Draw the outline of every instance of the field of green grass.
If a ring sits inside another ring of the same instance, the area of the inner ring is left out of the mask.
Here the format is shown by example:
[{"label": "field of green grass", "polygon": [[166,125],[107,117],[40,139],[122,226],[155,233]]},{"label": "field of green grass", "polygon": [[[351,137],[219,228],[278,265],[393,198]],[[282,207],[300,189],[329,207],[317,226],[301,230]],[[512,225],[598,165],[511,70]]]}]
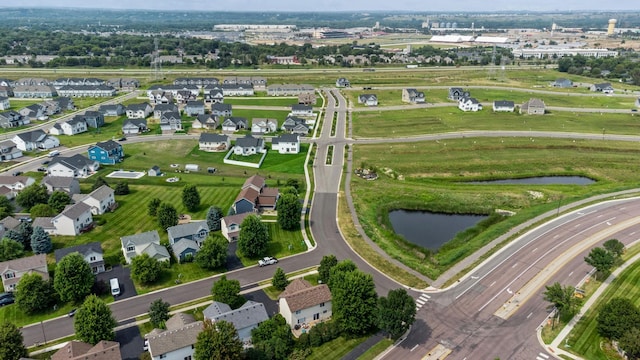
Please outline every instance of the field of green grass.
[{"label": "field of green grass", "polygon": [[312,354],[305,359],[309,360],[329,360],[340,359],[358,345],[366,340],[366,337],[347,339],[341,336],[320,346],[321,347],[313,348]]},{"label": "field of green grass", "polygon": [[234,105],[245,106],[289,106],[298,103],[298,97],[228,97],[224,99],[225,103]]},{"label": "field of green grass", "polygon": [[488,109],[477,112],[464,112],[454,107],[428,108],[393,111],[354,112],[352,121],[354,137],[370,138],[403,137],[424,134],[479,130],[532,131],[546,131],[592,133],[602,133],[604,128],[607,134],[640,134],[640,117],[632,113],[626,114],[611,114],[562,112],[556,111],[541,116],[523,115],[516,113],[495,113]]},{"label": "field of green grass", "polygon": [[[480,138],[400,144],[354,145],[354,162],[356,166],[377,169],[380,176],[375,182],[354,177],[351,184],[356,210],[363,227],[369,236],[390,255],[426,275],[435,278],[458,261],[517,224],[557,206],[559,199],[567,203],[576,199],[636,186],[640,177],[628,164],[640,154],[636,143],[571,140],[503,138]],[[395,209],[424,210],[437,212],[490,214],[497,208],[515,211],[516,215],[503,219],[493,219],[479,227],[459,234],[434,254],[409,243],[394,233],[388,218],[388,212]],[[515,178],[556,175],[572,175],[585,176],[598,181],[590,185],[481,185],[465,184],[464,181]],[[529,194],[529,190],[540,191],[544,196],[538,200]],[[394,176],[384,175],[385,170]]]}]

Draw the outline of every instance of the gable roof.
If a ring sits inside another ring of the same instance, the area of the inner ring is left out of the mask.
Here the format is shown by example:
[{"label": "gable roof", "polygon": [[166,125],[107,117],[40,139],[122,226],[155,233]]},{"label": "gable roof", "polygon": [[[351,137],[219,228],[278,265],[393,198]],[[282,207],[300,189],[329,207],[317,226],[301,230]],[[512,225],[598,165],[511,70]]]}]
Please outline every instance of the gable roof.
[{"label": "gable roof", "polygon": [[95,147],[98,147],[109,152],[113,150],[122,148],[121,144],[115,141],[111,140],[106,140],[108,141],[100,142],[96,143]]},{"label": "gable roof", "polygon": [[211,106],[212,111],[230,111],[232,110],[232,106],[231,104],[217,103],[216,103]]},{"label": "gable roof", "polygon": [[146,111],[147,107],[151,107],[150,106],[149,104],[145,102],[146,103],[134,104],[129,104],[126,108],[127,110],[136,111],[134,112],[141,111]]},{"label": "gable roof", "polygon": [[169,237],[174,239],[179,238],[186,237],[195,234],[202,228],[206,229],[207,233],[209,230],[209,228],[206,221],[195,221],[184,224],[181,224],[167,228],[167,230]]},{"label": "gable roof", "polygon": [[65,248],[54,250],[55,258],[57,263],[65,256],[71,253],[77,252],[84,256],[88,254],[93,252],[101,254],[103,253],[100,242],[91,242],[93,243],[84,244]]},{"label": "gable roof", "polygon": [[89,359],[96,360],[122,360],[120,349],[120,345],[118,342],[101,340],[93,347],[89,344],[74,340],[69,342],[69,343],[52,355],[51,360],[85,360]]},{"label": "gable roof", "polygon": [[63,216],[73,220],[77,219],[81,215],[86,212],[90,212],[91,207],[83,202],[81,202],[71,205],[67,205],[63,211],[58,215],[53,218],[55,219]]},{"label": "gable roof", "polygon": [[176,242],[171,246],[173,250],[173,252],[178,258],[185,250],[189,249],[192,249],[196,251],[200,249],[200,248],[196,242],[192,240],[185,238],[183,238]]},{"label": "gable roof", "polygon": [[498,101],[494,101],[494,106],[497,107],[508,107],[510,108],[515,106],[515,104],[513,101],[499,100]]},{"label": "gable roof", "polygon": [[264,142],[264,139],[260,138],[256,138],[248,134],[244,137],[236,139],[236,146],[243,147],[259,147],[263,146]]},{"label": "gable roof", "polygon": [[199,142],[209,142],[213,143],[224,142],[230,141],[227,135],[223,135],[212,133],[201,133],[199,140]]},{"label": "gable roof", "polygon": [[205,317],[214,321],[219,321],[223,320],[232,323],[237,330],[243,329],[260,323],[269,319],[267,312],[264,306],[264,304],[252,301],[248,301],[238,309],[232,310],[226,304],[215,302],[205,309],[203,313]]},{"label": "gable roof", "polygon": [[110,187],[106,185],[102,185],[97,189],[91,192],[85,199],[89,197],[91,197],[95,199],[100,201],[107,198],[111,195],[114,194],[114,190],[110,188]]},{"label": "gable roof", "polygon": [[283,134],[278,137],[276,137],[272,138],[272,144],[285,143],[295,143],[299,142],[299,135],[293,134]]},{"label": "gable roof", "polygon": [[279,298],[284,298],[292,312],[309,308],[318,305],[322,303],[331,301],[331,294],[327,284],[321,284],[316,286],[312,286],[304,280],[300,279],[295,279],[285,290],[280,296]]},{"label": "gable roof", "polygon": [[167,330],[148,338],[149,344],[149,350],[152,356],[154,357],[192,345],[196,343],[198,334],[202,331],[202,322],[200,321],[187,324],[179,328],[169,330],[168,324],[171,320],[170,318],[165,325],[167,325]]},{"label": "gable roof", "polygon": [[15,135],[25,142],[36,142],[43,141],[47,136],[47,135],[44,131],[40,129],[38,129],[31,131],[17,134]]},{"label": "gable roof", "polygon": [[123,245],[125,245],[130,242],[137,246],[138,245],[142,245],[152,243],[159,243],[160,241],[159,235],[157,230],[148,231],[140,233],[121,237],[121,241]]},{"label": "gable roof", "polygon": [[224,220],[225,225],[228,226],[234,224],[241,225],[241,224],[246,217],[252,214],[253,213],[240,213],[242,214],[238,214],[226,216],[221,219]]},{"label": "gable roof", "polygon": [[72,177],[47,176],[43,178],[42,182],[43,184],[47,184],[54,188],[67,188],[71,186],[74,182],[78,183],[78,180]]},{"label": "gable roof", "polygon": [[256,174],[257,175],[253,175],[247,179],[245,181],[242,187],[243,189],[248,187],[252,185],[255,187],[259,188],[263,188],[265,185],[265,178],[261,176]]},{"label": "gable roof", "polygon": [[123,122],[123,127],[125,127],[128,125],[137,126],[135,127],[140,127],[140,125],[144,125],[146,128],[147,124],[147,120],[145,119],[126,119],[124,123]]},{"label": "gable roof", "polygon": [[6,216],[8,217],[3,218],[0,222],[5,229],[9,230],[14,229],[20,225],[21,223],[19,220],[11,216]]},{"label": "gable roof", "polygon": [[157,260],[161,260],[170,258],[170,255],[166,247],[157,243],[153,242],[155,243],[151,243],[146,247],[142,250],[141,254],[146,254],[150,255],[148,256]]},{"label": "gable roof", "polygon": [[81,154],[77,154],[69,157],[56,156],[58,157],[53,158],[48,166],[50,167],[55,164],[59,163],[71,169],[80,169],[85,166],[92,165],[95,161],[91,160]]},{"label": "gable roof", "polygon": [[46,254],[40,254],[38,255],[34,255],[29,257],[25,257],[11,260],[0,263],[0,275],[9,269],[17,271],[25,271],[34,269],[39,268],[47,268]]}]

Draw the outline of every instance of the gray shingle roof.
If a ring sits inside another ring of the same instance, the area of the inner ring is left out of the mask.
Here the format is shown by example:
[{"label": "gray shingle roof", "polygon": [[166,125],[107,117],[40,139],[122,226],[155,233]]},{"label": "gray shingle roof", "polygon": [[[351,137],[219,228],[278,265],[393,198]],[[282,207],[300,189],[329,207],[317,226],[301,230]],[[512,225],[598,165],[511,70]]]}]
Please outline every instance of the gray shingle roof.
[{"label": "gray shingle roof", "polygon": [[36,142],[41,141],[47,137],[47,134],[42,130],[38,129],[31,131],[17,134],[16,136],[17,136],[21,139],[26,142]]},{"label": "gray shingle roof", "polygon": [[157,230],[149,231],[132,235],[125,236],[121,237],[121,241],[124,246],[129,242],[134,243],[132,244],[139,245],[146,244],[154,242],[159,243],[160,241],[159,235]]},{"label": "gray shingle roof", "polygon": [[100,201],[108,197],[112,194],[114,194],[114,190],[110,188],[110,187],[106,185],[102,185],[97,189],[91,192],[87,197],[91,197]]},{"label": "gray shingle roof", "polygon": [[65,248],[54,250],[55,258],[57,263],[65,256],[73,252],[77,252],[84,256],[89,253],[94,252],[101,254],[103,253],[100,242],[91,242],[93,243],[84,244]]},{"label": "gray shingle roof", "polygon": [[494,106],[499,107],[514,107],[515,105],[513,101],[500,100],[498,101],[494,101]]},{"label": "gray shingle roof", "polygon": [[152,356],[153,357],[157,357],[163,354],[196,344],[198,334],[202,331],[203,326],[201,320],[184,326],[180,328],[171,330],[167,330],[157,335],[148,338],[149,344],[149,350]]},{"label": "gray shingle roof", "polygon": [[181,224],[167,228],[167,230],[169,237],[175,239],[190,236],[198,233],[201,229],[205,229],[208,233],[209,229],[206,221],[195,221],[185,224]]},{"label": "gray shingle roof", "polygon": [[88,205],[84,203],[80,202],[72,205],[68,205],[56,218],[62,216],[64,216],[74,220],[86,212],[90,212],[91,207]]},{"label": "gray shingle roof", "polygon": [[243,147],[261,147],[264,142],[265,141],[261,138],[254,138],[254,137],[250,135],[246,135],[245,137],[239,138],[236,141],[236,146]]},{"label": "gray shingle roof", "polygon": [[95,146],[100,148],[109,152],[115,149],[118,149],[122,147],[122,145],[115,141],[112,140],[108,140],[103,142],[97,142]]},{"label": "gray shingle roof", "polygon": [[59,156],[54,158],[48,166],[50,167],[55,164],[60,163],[72,169],[80,169],[87,165],[91,165],[95,162],[80,154],[77,154],[70,157],[65,157]]},{"label": "gray shingle roof", "polygon": [[55,227],[52,222],[53,218],[54,217],[37,217],[33,220],[32,224],[33,228],[38,227],[40,227],[45,230],[50,229],[55,229]]},{"label": "gray shingle roof", "polygon": [[42,184],[47,184],[54,188],[54,189],[59,188],[67,188],[71,186],[74,182],[78,182],[78,180],[74,178],[70,177],[47,176],[42,180]]},{"label": "gray shingle roof", "polygon": [[304,280],[300,279],[296,279],[289,284],[283,293],[281,293],[280,298],[285,298],[286,301],[289,307],[292,312],[309,308],[322,303],[331,301],[331,294],[327,285],[323,284],[315,286],[312,286]]},{"label": "gray shingle roof", "polygon": [[299,142],[299,136],[295,134],[283,134],[278,137],[274,137],[272,140],[272,144],[285,143],[292,143]]},{"label": "gray shingle roof", "polygon": [[195,241],[184,238],[177,242],[172,245],[173,252],[178,258],[185,250],[190,249],[196,250],[197,252],[200,248],[196,242]]},{"label": "gray shingle roof", "polygon": [[237,330],[243,329],[260,323],[269,319],[267,312],[264,306],[264,304],[252,301],[248,301],[241,307],[232,311],[226,304],[215,302],[208,307],[203,311],[204,317],[213,321],[219,321],[223,320],[232,323]]},{"label": "gray shingle roof", "polygon": [[199,142],[214,142],[212,143],[219,142],[226,142],[228,141],[228,137],[227,135],[223,135],[211,133],[201,133],[199,140]]},{"label": "gray shingle roof", "polygon": [[147,254],[152,258],[156,259],[157,260],[161,260],[170,258],[170,255],[166,247],[156,243],[152,243],[142,250],[141,254]]}]

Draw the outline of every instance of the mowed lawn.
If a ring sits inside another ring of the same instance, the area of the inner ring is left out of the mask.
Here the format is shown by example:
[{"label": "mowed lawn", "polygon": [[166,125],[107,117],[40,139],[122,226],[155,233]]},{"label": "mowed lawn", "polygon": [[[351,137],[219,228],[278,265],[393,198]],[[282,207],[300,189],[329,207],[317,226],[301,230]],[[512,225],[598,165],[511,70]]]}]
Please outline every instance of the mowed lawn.
[{"label": "mowed lawn", "polygon": [[621,273],[619,277],[614,280],[600,297],[595,304],[578,323],[568,337],[567,343],[571,346],[567,350],[580,355],[586,359],[601,360],[605,360],[612,359],[601,349],[601,343],[606,340],[599,335],[596,328],[598,311],[601,307],[612,299],[618,297],[630,299],[637,307],[640,306],[640,273],[640,260]]},{"label": "mowed lawn", "polygon": [[225,97],[224,102],[227,104],[245,106],[290,106],[298,103],[298,97],[277,97]]},{"label": "mowed lawn", "polygon": [[589,133],[601,133],[604,129],[605,134],[640,134],[640,117],[633,114],[581,113],[555,111],[541,116],[523,115],[516,113],[495,113],[490,109],[485,109],[478,112],[463,112],[453,106],[444,108],[426,108],[406,110],[354,112],[353,117],[354,136],[368,138],[403,137],[424,134],[479,130],[493,131],[497,129],[508,131],[551,131]]}]

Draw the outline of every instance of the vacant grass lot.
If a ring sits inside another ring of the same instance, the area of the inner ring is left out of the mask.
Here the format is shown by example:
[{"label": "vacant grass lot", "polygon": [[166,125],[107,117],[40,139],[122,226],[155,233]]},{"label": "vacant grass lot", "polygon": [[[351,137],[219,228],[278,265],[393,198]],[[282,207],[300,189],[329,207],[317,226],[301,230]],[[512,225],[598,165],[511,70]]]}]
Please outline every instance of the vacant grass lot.
[{"label": "vacant grass lot", "polygon": [[228,97],[224,99],[224,103],[235,105],[248,106],[290,106],[298,103],[298,97]]},{"label": "vacant grass lot", "polygon": [[[501,138],[485,139],[479,138],[436,142],[424,142],[404,144],[354,145],[354,164],[379,170],[381,177],[375,181],[367,181],[354,177],[351,186],[358,215],[366,232],[390,255],[426,275],[435,278],[452,265],[515,225],[536,215],[557,207],[558,201],[565,203],[592,195],[636,186],[640,176],[629,165],[640,153],[636,143],[569,140]],[[388,219],[388,212],[395,209],[413,209],[440,212],[490,214],[497,208],[515,211],[517,215],[504,219],[492,219],[482,227],[461,233],[434,254],[411,244],[395,234]],[[598,182],[587,186],[569,185],[474,185],[461,183],[465,181],[545,176],[580,175],[594,179]],[[536,199],[529,194],[529,189],[541,192],[544,197]],[[393,177],[382,174],[385,167]]]},{"label": "vacant grass lot", "polygon": [[390,111],[355,112],[352,119],[354,137],[370,138],[403,137],[424,134],[477,130],[550,131],[589,133],[602,133],[604,128],[606,134],[640,134],[640,117],[633,114],[605,114],[562,112],[556,111],[541,116],[523,115],[516,113],[495,113],[488,108],[478,112],[464,112],[452,107],[448,108],[437,108]]}]

